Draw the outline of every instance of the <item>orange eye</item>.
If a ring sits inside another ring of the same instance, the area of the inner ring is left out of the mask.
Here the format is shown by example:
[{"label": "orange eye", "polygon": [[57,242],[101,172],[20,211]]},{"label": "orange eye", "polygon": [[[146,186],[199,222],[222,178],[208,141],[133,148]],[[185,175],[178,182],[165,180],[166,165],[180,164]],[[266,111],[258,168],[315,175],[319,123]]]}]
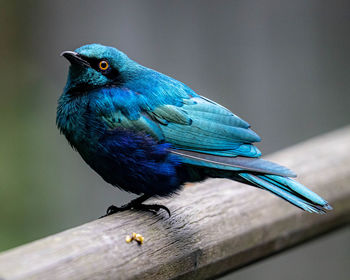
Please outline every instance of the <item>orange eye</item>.
[{"label": "orange eye", "polygon": [[105,70],[107,70],[109,66],[108,62],[104,60],[103,60],[99,62],[99,68],[104,71]]}]

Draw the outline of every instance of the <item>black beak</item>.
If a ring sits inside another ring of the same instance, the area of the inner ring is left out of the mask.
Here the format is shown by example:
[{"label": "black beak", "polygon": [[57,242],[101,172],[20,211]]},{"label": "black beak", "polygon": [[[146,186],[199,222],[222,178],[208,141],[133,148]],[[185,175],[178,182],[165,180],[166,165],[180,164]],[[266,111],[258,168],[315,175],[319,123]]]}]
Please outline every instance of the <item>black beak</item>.
[{"label": "black beak", "polygon": [[59,55],[64,57],[72,64],[76,64],[88,67],[92,67],[91,66],[88,61],[84,60],[81,56],[81,55],[75,52],[71,51],[64,51]]}]

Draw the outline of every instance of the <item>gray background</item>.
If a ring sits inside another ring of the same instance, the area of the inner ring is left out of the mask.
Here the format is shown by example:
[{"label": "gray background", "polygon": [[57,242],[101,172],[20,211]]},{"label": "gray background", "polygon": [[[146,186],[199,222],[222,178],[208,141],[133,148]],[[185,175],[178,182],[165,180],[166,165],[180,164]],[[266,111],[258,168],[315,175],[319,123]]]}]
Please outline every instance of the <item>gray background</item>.
[{"label": "gray background", "polygon": [[[72,50],[86,43],[97,42],[118,47],[140,63],[181,80],[200,94],[208,97],[226,106],[252,124],[264,141],[257,146],[266,154],[350,123],[348,87],[350,87],[350,1],[91,1],[22,1],[2,0],[0,12],[1,89],[0,94],[0,222],[0,250],[4,250],[94,219],[103,213],[109,204],[125,202],[133,196],[107,186],[71,149],[55,127],[56,100],[64,87],[68,65],[58,54],[64,50]],[[346,279],[350,272],[350,236],[348,228],[231,274],[228,279],[314,279]]]}]

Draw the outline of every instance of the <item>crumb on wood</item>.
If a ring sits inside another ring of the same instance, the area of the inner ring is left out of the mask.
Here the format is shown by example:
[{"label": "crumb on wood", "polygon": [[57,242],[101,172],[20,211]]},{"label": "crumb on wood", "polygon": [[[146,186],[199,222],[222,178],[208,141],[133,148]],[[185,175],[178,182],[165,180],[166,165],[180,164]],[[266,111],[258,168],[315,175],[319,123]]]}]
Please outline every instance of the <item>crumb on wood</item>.
[{"label": "crumb on wood", "polygon": [[138,233],[133,232],[131,236],[129,235],[126,236],[125,241],[128,243],[132,242],[134,240],[140,245],[144,243],[144,237],[140,234],[136,234]]}]

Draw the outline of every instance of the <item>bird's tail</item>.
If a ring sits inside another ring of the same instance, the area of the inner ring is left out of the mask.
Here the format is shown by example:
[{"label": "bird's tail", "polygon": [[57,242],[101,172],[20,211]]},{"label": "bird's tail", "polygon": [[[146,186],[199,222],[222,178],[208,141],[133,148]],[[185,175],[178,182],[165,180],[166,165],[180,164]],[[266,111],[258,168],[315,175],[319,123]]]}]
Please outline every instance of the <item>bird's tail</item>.
[{"label": "bird's tail", "polygon": [[181,161],[190,166],[194,166],[199,168],[206,167],[203,169],[198,169],[194,174],[204,170],[204,175],[195,177],[193,181],[210,177],[228,178],[252,185],[271,192],[303,210],[316,213],[325,213],[326,210],[331,210],[332,208],[324,199],[304,186],[289,177],[296,177],[295,173],[288,169],[275,163],[258,158],[251,158],[239,156],[235,157],[222,156],[218,155],[177,149],[172,151],[175,154],[180,157]]},{"label": "bird's tail", "polygon": [[325,210],[332,210],[332,207],[324,199],[301,184],[290,178],[276,175],[262,174],[243,173],[239,173],[240,177],[257,187],[267,190],[284,199],[294,205],[306,211],[311,212],[322,214],[326,212]]}]

